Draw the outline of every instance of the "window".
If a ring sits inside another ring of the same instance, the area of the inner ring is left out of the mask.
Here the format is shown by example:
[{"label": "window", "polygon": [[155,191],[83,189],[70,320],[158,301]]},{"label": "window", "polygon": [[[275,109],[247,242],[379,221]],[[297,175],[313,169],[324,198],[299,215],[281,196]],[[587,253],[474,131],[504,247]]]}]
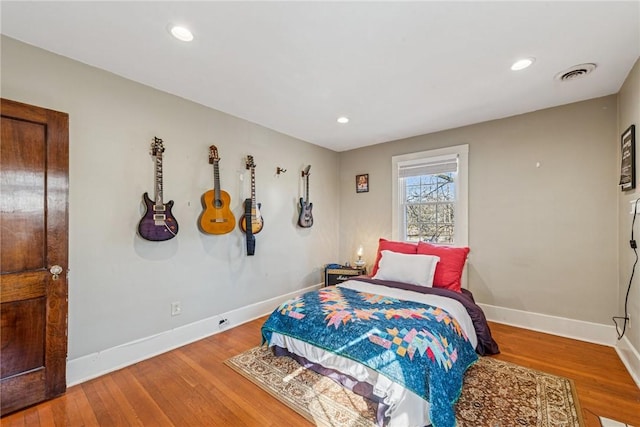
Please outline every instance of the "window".
[{"label": "window", "polygon": [[468,144],[392,157],[393,197],[392,201],[393,233],[394,240],[411,241],[426,241],[434,243],[462,246],[468,245],[467,207],[468,161]]}]

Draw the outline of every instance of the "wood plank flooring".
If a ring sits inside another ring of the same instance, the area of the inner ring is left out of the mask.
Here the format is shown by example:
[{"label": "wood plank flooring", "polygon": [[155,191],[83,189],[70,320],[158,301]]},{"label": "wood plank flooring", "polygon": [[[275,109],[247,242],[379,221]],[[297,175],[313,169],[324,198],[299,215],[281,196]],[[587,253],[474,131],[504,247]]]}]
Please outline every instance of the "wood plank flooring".
[{"label": "wood plank flooring", "polygon": [[[6,416],[0,420],[2,426],[236,426],[312,426],[309,422],[223,364],[224,360],[243,351],[260,344],[260,328],[263,322],[262,318],[205,339],[70,388],[64,396]],[[575,383],[587,427],[600,427],[597,416],[602,416],[640,427],[640,390],[635,384],[612,348],[545,334],[499,324],[491,323],[491,329],[503,352],[497,358],[572,379]]]}]

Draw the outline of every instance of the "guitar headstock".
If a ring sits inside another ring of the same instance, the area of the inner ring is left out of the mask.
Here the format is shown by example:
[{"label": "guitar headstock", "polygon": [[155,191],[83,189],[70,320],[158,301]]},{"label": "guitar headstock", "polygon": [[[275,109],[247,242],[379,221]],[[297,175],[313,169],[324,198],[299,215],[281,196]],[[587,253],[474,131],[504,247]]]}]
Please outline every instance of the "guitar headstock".
[{"label": "guitar headstock", "polygon": [[216,161],[219,161],[220,159],[217,148],[215,145],[211,145],[209,148],[209,163],[212,164]]},{"label": "guitar headstock", "polygon": [[303,172],[302,170],[302,177],[308,176],[310,175],[310,171],[311,165],[308,165],[304,170]]},{"label": "guitar headstock", "polygon": [[254,165],[254,160],[252,155],[248,155],[247,157],[246,164],[246,169],[251,169],[256,167],[255,163]]},{"label": "guitar headstock", "polygon": [[155,137],[152,143],[151,144],[151,155],[157,157],[162,155],[162,154],[165,150],[162,139]]}]

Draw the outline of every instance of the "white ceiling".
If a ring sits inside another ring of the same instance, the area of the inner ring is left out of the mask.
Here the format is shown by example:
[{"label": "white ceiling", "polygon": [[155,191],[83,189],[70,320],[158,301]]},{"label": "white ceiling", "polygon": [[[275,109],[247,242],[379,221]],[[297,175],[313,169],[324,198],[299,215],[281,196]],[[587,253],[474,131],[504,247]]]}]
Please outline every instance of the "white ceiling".
[{"label": "white ceiling", "polygon": [[[623,2],[600,1],[466,2],[262,2],[163,1],[113,2],[1,1],[1,32],[6,35],[315,144],[340,151],[490,120],[618,92],[640,52],[640,0]],[[577,64],[594,62],[599,67],[587,77],[562,83],[554,80],[555,74]],[[187,44],[172,38],[167,29],[170,24],[188,25],[196,39]],[[518,58],[535,56],[534,66],[516,73],[508,68]],[[346,125],[339,125],[335,119],[344,114],[352,120]]]}]

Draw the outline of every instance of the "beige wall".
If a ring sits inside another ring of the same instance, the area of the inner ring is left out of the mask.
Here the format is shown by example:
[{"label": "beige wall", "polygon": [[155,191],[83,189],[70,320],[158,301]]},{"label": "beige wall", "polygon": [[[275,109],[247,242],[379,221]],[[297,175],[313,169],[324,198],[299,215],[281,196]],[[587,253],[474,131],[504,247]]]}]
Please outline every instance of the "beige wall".
[{"label": "beige wall", "polygon": [[[70,119],[70,207],[69,360],[143,338],[319,283],[323,264],[334,261],[337,250],[338,213],[334,192],[319,190],[337,188],[338,154],[222,113],[16,41],[2,37],[2,97],[69,113]],[[200,196],[213,186],[213,172],[208,160],[208,146],[216,144],[220,154],[221,187],[230,193],[233,212],[240,217],[242,200],[249,195],[249,179],[244,163],[247,154],[253,154],[256,164],[256,192],[266,222],[258,237],[255,257],[245,257],[244,236],[238,228],[224,236],[204,235],[197,230],[197,220],[202,210]],[[141,195],[146,191],[153,193],[153,162],[148,149],[154,135],[164,139],[164,197],[176,201],[173,211],[181,228],[177,237],[166,242],[148,242],[136,236],[136,226],[141,216]],[[299,170],[312,163],[310,186],[314,204],[315,227],[305,230],[296,226],[298,198],[304,193]],[[170,306],[172,301],[182,302],[182,316],[170,317]],[[276,177],[277,165],[289,172]]]},{"label": "beige wall", "polygon": [[[630,202],[640,197],[640,88],[640,60],[638,60],[626,80],[619,93],[618,98],[619,119],[618,124],[618,137],[613,144],[618,152],[618,168],[620,160],[620,136],[630,125],[635,124],[636,151],[636,189],[628,192],[619,192],[618,202],[619,206],[619,249],[620,253],[619,272],[619,297],[616,312],[616,316],[624,316],[624,301],[635,256],[629,245],[631,230],[631,223],[633,216],[629,214],[631,207]],[[629,294],[628,309],[632,322],[627,328],[625,336],[632,344],[636,351],[640,353],[640,294],[640,279],[640,267],[638,267]],[[640,218],[636,219],[634,239],[640,240]]]},{"label": "beige wall", "polygon": [[[366,259],[371,265],[379,237],[391,238],[391,156],[460,144],[469,144],[469,244],[471,248],[468,285],[480,303],[610,325],[618,306],[617,229],[617,114],[615,95],[451,130],[340,153],[340,255],[353,260],[356,246],[361,242],[367,248]],[[370,173],[370,193],[355,194],[354,176],[360,173]]]},{"label": "beige wall", "polygon": [[[391,156],[461,144],[469,144],[469,239],[471,250],[468,285],[481,303],[605,324],[620,311],[631,255],[625,243],[630,217],[622,212],[636,193],[621,195],[618,189],[619,133],[631,123],[640,124],[638,106],[640,72],[637,64],[619,95],[601,98],[471,126],[340,153],[333,152],[4,37],[2,41],[2,97],[70,113],[70,303],[69,348],[70,359],[158,333],[319,282],[323,263],[354,260],[358,244],[366,246],[365,258],[371,265],[379,237],[391,238]],[[243,236],[237,229],[227,236],[204,236],[196,229],[201,194],[212,186],[206,147],[215,143],[221,152],[221,184],[231,195],[234,213],[238,216],[248,190],[243,158],[250,153],[257,159],[257,193],[265,219],[265,230],[257,236],[257,256],[244,257]],[[152,191],[153,165],[147,149],[154,134],[165,139],[165,197],[176,201],[174,212],[182,226],[178,238],[162,243],[147,242],[135,236],[142,192]],[[310,230],[295,227],[297,200],[303,192],[298,169],[312,163],[311,187],[315,224]],[[355,174],[370,173],[370,193],[355,194]],[[170,318],[170,302],[181,300],[184,314]],[[632,317],[639,318],[637,286],[632,295]],[[631,334],[635,347],[640,349],[637,325]],[[277,165],[290,171],[276,178]]]}]

